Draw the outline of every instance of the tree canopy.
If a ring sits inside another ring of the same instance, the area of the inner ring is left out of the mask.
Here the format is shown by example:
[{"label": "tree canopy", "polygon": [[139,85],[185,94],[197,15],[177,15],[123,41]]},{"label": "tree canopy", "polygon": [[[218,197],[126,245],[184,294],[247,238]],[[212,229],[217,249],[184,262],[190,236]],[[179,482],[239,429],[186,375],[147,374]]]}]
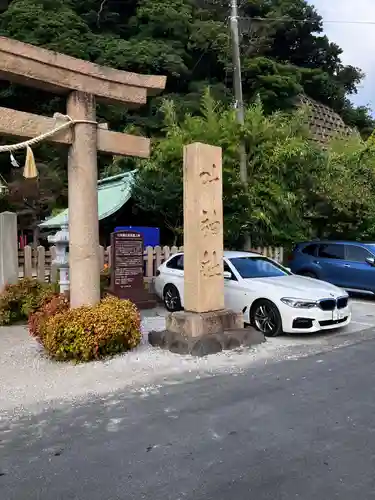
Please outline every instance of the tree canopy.
[{"label": "tree canopy", "polygon": [[[71,55],[124,70],[153,74],[164,74],[168,76],[166,95],[175,99],[177,108],[183,111],[197,111],[198,102],[204,88],[209,84],[216,99],[230,101],[232,92],[232,71],[230,41],[228,26],[229,6],[226,0],[107,0],[10,0],[6,9],[0,16],[0,34]],[[363,75],[360,69],[344,65],[341,60],[342,50],[324,35],[322,20],[317,11],[304,0],[248,0],[241,3],[241,43],[244,93],[246,101],[250,102],[260,95],[266,111],[291,108],[297,94],[303,91],[309,96],[331,107],[341,115],[348,124],[357,126],[366,134],[374,125],[367,109],[352,106],[348,98],[355,93]],[[113,107],[101,107],[101,112],[111,125],[120,129],[130,122],[146,127],[148,133],[159,133],[160,125],[157,110],[161,98],[153,98],[147,107],[132,113]],[[30,100],[30,93],[3,82],[0,97],[1,104],[39,112],[61,111],[63,104],[59,98],[49,98],[36,90]]]},{"label": "tree canopy", "polygon": [[[223,191],[225,242],[230,247],[242,246],[245,234],[251,234],[252,244],[258,246],[281,244],[288,246],[301,239],[319,237],[354,238],[375,238],[375,223],[373,215],[375,207],[375,149],[373,141],[366,143],[358,137],[337,139],[324,150],[310,139],[306,123],[306,110],[299,110],[292,114],[278,111],[271,114],[266,114],[260,100],[247,107],[243,128],[237,122],[234,110],[214,101],[208,90],[202,99],[200,116],[187,115],[179,123],[173,101],[167,101],[163,104],[165,137],[155,140],[152,157],[147,161],[139,160],[134,189],[134,195],[138,206],[148,214],[152,223],[169,228],[174,236],[174,242],[182,243],[183,218],[182,207],[182,157],[183,145],[198,141],[220,146],[223,150]],[[245,188],[239,178],[238,145],[242,139],[247,145],[247,162],[249,185]]]},{"label": "tree canopy", "polygon": [[[245,229],[254,231],[268,241],[285,240],[287,233],[298,237],[317,230],[318,225],[311,226],[311,219],[332,221],[342,213],[335,204],[336,197],[328,204],[323,180],[327,174],[322,167],[323,152],[312,145],[301,128],[296,135],[289,135],[290,127],[295,126],[300,118],[298,112],[289,124],[283,113],[292,111],[298,95],[302,93],[332,108],[350,127],[357,127],[365,139],[371,134],[375,124],[366,107],[355,107],[350,101],[364,75],[359,68],[343,65],[342,50],[324,35],[322,19],[316,10],[304,0],[246,0],[241,3],[241,49],[244,97],[248,108],[246,129],[240,131],[229,108],[233,101],[232,88],[231,42],[228,26],[229,6],[226,0],[43,0],[11,0],[4,2],[0,16],[0,35],[6,36],[98,63],[129,71],[167,75],[167,88],[163,96],[151,98],[147,105],[136,111],[116,106],[98,105],[98,117],[108,122],[111,128],[117,130],[133,127],[157,139],[153,158],[142,169],[140,176],[147,172],[158,183],[162,174],[170,185],[167,198],[153,200],[155,210],[160,210],[171,230],[178,235],[181,216],[163,204],[173,206],[181,194],[180,175],[177,168],[177,148],[183,145],[182,139],[205,138],[209,142],[225,146],[225,170],[227,206],[226,216],[231,222],[232,234],[226,236],[232,241],[238,239]],[[0,105],[30,112],[49,115],[56,111],[64,112],[65,102],[59,97],[0,81]],[[248,143],[250,176],[253,180],[247,192],[238,184],[236,146],[244,133]],[[64,164],[65,156],[50,146],[39,148],[36,153],[39,160],[53,169]],[[160,165],[165,165],[170,156],[176,167],[170,171],[155,168],[156,157]],[[9,178],[9,159],[1,156],[0,171]],[[316,214],[313,204],[323,197],[325,209]],[[349,161],[355,163],[362,145],[357,144]],[[206,94],[202,110],[201,99],[206,87],[210,87],[210,105]],[[332,168],[338,168],[339,155],[331,158]],[[124,168],[125,162],[116,163],[109,168]],[[350,182],[355,181],[357,172],[348,173]],[[309,181],[317,188],[312,195],[308,188]],[[206,113],[210,113],[218,120],[216,126]],[[145,196],[152,185],[144,182]],[[101,175],[107,171],[104,161],[101,165]],[[142,193],[138,192],[139,205],[142,205]],[[237,213],[248,214],[242,220]],[[165,97],[170,104],[162,104]],[[309,175],[304,177],[308,165]],[[270,145],[276,149],[271,154]]]}]

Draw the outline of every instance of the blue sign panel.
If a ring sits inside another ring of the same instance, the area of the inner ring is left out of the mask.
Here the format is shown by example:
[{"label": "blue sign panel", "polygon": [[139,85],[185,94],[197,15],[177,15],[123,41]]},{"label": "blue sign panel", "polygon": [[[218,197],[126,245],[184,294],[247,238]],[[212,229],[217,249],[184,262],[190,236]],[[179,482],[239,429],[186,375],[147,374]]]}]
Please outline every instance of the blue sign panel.
[{"label": "blue sign panel", "polygon": [[144,241],[144,247],[150,246],[154,247],[160,245],[160,229],[155,227],[149,227],[127,226],[122,226],[120,227],[116,227],[114,231],[116,232],[123,231],[133,231],[141,233],[143,237]]}]

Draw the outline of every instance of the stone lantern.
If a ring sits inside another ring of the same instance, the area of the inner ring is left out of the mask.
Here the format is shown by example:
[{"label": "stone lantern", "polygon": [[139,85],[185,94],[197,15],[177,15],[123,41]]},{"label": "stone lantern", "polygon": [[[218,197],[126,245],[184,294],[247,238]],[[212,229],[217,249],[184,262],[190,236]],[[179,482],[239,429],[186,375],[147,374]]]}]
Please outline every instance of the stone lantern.
[{"label": "stone lantern", "polygon": [[65,293],[69,292],[70,287],[69,272],[69,224],[67,216],[64,221],[61,225],[61,230],[57,232],[54,236],[49,236],[48,239],[49,242],[55,245],[56,249],[56,258],[52,261],[52,265],[56,265],[59,270],[59,277],[60,293]]}]

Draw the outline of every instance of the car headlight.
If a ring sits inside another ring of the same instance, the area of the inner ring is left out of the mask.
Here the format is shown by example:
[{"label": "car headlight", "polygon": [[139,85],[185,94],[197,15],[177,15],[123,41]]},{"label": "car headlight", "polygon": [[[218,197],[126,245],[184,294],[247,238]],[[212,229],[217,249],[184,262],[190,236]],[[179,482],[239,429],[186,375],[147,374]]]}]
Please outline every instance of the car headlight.
[{"label": "car headlight", "polygon": [[308,309],[313,308],[317,306],[317,302],[312,300],[299,299],[295,298],[281,298],[281,301],[285,304],[291,307],[296,308]]}]

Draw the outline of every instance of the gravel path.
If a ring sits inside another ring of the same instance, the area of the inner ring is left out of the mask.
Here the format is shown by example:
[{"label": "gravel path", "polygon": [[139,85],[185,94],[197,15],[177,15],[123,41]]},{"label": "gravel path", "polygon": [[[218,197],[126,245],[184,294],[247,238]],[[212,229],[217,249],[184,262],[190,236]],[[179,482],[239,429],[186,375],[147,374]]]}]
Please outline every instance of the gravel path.
[{"label": "gravel path", "polygon": [[205,358],[195,358],[174,354],[149,346],[147,342],[147,333],[151,330],[163,330],[165,326],[164,312],[160,309],[143,313],[142,326],[144,335],[142,344],[134,351],[103,361],[84,364],[56,363],[46,357],[38,344],[30,337],[25,327],[0,327],[0,413],[31,411],[36,412],[49,406],[79,399],[108,394],[122,389],[131,393],[137,393],[142,397],[150,393],[158,392],[159,388],[166,384],[173,384],[226,373],[235,376],[257,363],[265,364],[269,362],[287,359],[295,359],[375,337],[375,330],[371,329],[364,330],[359,324],[356,329],[345,330],[338,334],[329,334],[306,337],[282,337],[270,340],[254,349],[244,349],[226,352]]}]

